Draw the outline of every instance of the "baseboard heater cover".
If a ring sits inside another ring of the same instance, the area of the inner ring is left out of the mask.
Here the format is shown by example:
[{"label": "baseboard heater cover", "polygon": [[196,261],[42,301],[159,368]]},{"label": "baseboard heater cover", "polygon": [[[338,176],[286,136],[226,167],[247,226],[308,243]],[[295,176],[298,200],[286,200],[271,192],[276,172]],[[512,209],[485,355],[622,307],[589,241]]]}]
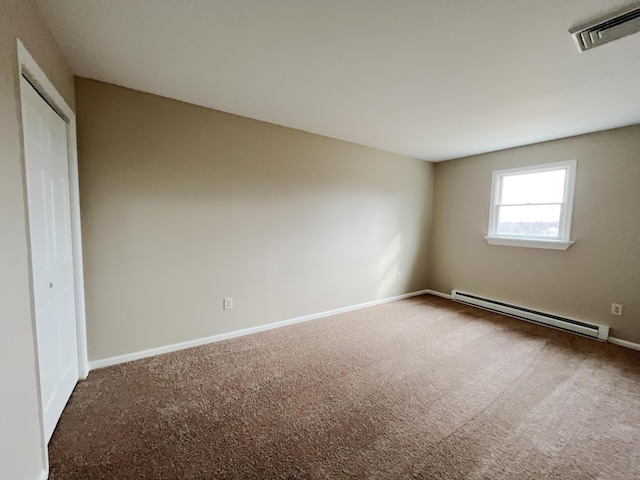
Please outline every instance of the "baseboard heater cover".
[{"label": "baseboard heater cover", "polygon": [[484,309],[506,314],[514,317],[591,337],[603,341],[607,341],[609,334],[609,327],[600,325],[592,324],[576,320],[530,309],[463,292],[456,290],[452,290],[452,299],[458,302],[480,307]]}]

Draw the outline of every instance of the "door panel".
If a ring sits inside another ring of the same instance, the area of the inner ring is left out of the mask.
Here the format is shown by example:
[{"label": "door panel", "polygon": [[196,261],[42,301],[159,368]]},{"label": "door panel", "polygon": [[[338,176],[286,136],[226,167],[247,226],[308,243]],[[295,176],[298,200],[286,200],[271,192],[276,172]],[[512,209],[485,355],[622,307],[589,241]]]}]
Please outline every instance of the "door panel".
[{"label": "door panel", "polygon": [[53,220],[54,224],[53,229],[54,236],[53,249],[53,259],[55,263],[69,261],[71,253],[70,236],[68,233],[70,229],[68,214],[68,210],[69,202],[67,193],[68,191],[68,182],[61,178],[54,178],[51,183],[52,191],[51,199],[53,203],[52,208]]},{"label": "door panel", "polygon": [[78,380],[77,328],[75,310],[75,295],[71,241],[69,184],[66,124],[23,77],[21,84],[30,241],[32,261],[32,273],[41,392],[46,440],[49,440],[61,414]]},{"label": "door panel", "polygon": [[[29,168],[27,171],[28,184],[29,206],[30,215],[36,218],[45,218],[47,196],[45,179],[43,173],[40,171]],[[48,261],[48,242],[46,224],[43,222],[34,222],[30,227],[32,236],[43,240],[31,244],[32,266],[33,272],[39,272],[46,268]]]}]

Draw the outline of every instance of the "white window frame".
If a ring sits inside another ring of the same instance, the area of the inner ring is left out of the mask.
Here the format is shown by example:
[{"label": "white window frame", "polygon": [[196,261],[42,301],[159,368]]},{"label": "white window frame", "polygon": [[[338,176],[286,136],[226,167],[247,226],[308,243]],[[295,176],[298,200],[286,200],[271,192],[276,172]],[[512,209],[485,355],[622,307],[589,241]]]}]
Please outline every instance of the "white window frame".
[{"label": "white window frame", "polygon": [[[570,236],[574,196],[577,161],[575,159],[566,161],[495,171],[492,174],[491,200],[489,218],[488,235],[484,237],[487,242],[492,245],[512,246],[561,250],[567,250],[574,242],[570,240]],[[501,195],[501,190],[504,177],[521,174],[537,173],[558,170],[566,170],[565,178],[564,195],[561,207],[559,226],[557,237],[543,237],[519,235],[506,235],[497,233],[499,199]]]}]

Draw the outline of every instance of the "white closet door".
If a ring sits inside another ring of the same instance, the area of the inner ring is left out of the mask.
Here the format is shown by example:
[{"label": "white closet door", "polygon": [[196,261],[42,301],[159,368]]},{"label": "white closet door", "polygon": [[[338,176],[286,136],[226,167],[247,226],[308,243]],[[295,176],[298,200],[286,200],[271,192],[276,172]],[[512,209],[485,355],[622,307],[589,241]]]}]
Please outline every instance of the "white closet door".
[{"label": "white closet door", "polygon": [[48,442],[78,379],[78,358],[71,229],[67,140],[67,124],[36,91],[26,79],[21,78],[21,88],[31,255],[38,352],[45,435]]}]

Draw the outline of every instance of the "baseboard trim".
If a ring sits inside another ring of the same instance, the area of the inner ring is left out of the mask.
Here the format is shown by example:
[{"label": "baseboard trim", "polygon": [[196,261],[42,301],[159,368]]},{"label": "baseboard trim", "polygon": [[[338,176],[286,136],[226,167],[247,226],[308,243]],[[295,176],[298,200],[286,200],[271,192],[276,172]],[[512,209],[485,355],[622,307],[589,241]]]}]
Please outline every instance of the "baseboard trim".
[{"label": "baseboard trim", "polygon": [[451,298],[448,295],[426,289],[355,305],[280,321],[258,326],[215,335],[150,349],[93,361],[89,362],[89,369],[93,370],[172,352],[234,338],[255,333],[266,331],[312,320],[348,312],[408,298],[426,294],[431,294]]},{"label": "baseboard trim", "polygon": [[620,339],[613,337],[609,337],[608,342],[616,345],[628,348],[635,350],[640,351],[640,344]]},{"label": "baseboard trim", "polygon": [[38,480],[48,480],[48,472],[46,470],[42,470],[40,476],[39,475]]},{"label": "baseboard trim", "polygon": [[424,290],[424,293],[427,293],[432,295],[437,296],[451,300],[452,298],[451,294],[444,293],[427,289],[429,290]]}]

